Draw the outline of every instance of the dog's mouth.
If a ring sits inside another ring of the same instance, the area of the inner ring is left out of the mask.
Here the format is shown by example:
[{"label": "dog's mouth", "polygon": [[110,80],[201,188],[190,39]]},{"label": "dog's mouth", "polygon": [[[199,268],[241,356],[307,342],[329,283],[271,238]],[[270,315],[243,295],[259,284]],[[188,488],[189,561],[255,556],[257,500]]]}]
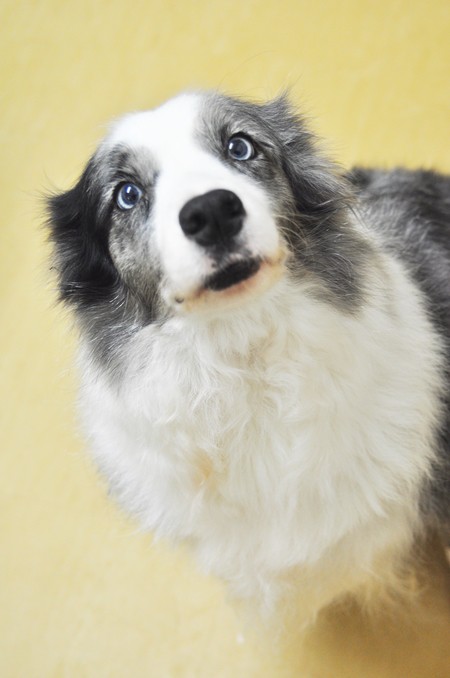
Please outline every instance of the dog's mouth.
[{"label": "dog's mouth", "polygon": [[208,277],[204,283],[204,290],[221,291],[238,284],[248,279],[256,274],[259,270],[261,266],[261,260],[253,258],[251,259],[241,260],[231,263]]},{"label": "dog's mouth", "polygon": [[259,293],[273,285],[282,275],[287,254],[281,248],[276,257],[271,258],[253,257],[242,259],[226,264],[203,279],[200,286],[188,294],[174,294],[172,300],[180,310],[187,312],[201,307],[206,308],[216,308],[233,307],[243,298],[251,298],[254,294]]}]

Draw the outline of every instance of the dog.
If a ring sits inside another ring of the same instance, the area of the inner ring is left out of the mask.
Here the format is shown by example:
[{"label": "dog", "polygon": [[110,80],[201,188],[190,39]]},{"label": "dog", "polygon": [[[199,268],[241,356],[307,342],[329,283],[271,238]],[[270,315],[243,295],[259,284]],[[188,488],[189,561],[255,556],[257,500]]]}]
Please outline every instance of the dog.
[{"label": "dog", "polygon": [[450,178],[431,171],[355,169],[345,173],[323,155],[307,125],[284,95],[266,103],[252,103],[215,92],[183,93],[151,111],[133,113],[115,122],[72,189],[49,198],[49,224],[61,299],[73,309],[80,332],[81,413],[93,456],[117,500],[156,536],[189,545],[204,570],[224,579],[233,595],[269,615],[296,592],[306,624],[323,608],[347,595],[365,595],[397,580],[416,542],[432,531],[448,538],[450,518]]}]

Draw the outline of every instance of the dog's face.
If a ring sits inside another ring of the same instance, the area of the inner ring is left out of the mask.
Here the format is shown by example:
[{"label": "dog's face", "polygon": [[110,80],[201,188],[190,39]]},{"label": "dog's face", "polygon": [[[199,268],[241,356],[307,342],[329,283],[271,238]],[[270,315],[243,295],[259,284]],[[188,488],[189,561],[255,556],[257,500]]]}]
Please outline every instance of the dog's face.
[{"label": "dog's face", "polygon": [[244,108],[210,97],[205,99],[196,95],[183,95],[153,111],[131,115],[117,124],[97,155],[102,167],[102,198],[110,206],[109,249],[113,262],[126,283],[145,298],[147,281],[158,279],[158,295],[164,304],[175,311],[227,305],[234,299],[259,292],[280,274],[286,254],[286,248],[275,216],[282,210],[278,197],[284,190],[278,147],[268,129],[245,112]]},{"label": "dog's face", "polygon": [[[51,225],[63,297],[91,318],[101,316],[103,325],[125,322],[144,323],[178,313],[221,312],[228,307],[244,304],[263,293],[285,274],[313,280],[319,290],[351,305],[359,293],[354,272],[360,246],[346,223],[346,184],[316,151],[311,135],[283,97],[267,104],[251,104],[214,93],[183,94],[155,110],[130,115],[116,123],[87,166],[78,184],[70,191],[51,199]],[[349,248],[353,255],[349,265]]]}]

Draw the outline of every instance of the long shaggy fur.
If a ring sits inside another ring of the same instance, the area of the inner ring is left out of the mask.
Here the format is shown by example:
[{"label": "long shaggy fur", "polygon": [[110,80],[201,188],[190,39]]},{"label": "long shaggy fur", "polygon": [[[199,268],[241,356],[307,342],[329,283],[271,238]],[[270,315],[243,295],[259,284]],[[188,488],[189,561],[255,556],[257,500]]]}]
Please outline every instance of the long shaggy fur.
[{"label": "long shaggy fur", "polygon": [[[80,327],[81,408],[91,448],[117,499],[156,535],[188,543],[205,569],[226,580],[235,594],[270,611],[295,588],[306,620],[341,595],[378,586],[402,565],[416,539],[426,530],[447,530],[449,524],[450,428],[450,179],[431,172],[355,170],[345,176],[316,149],[315,140],[284,98],[261,105],[239,101],[212,92],[180,95],[155,111],[131,115],[115,124],[73,189],[50,199],[50,223],[62,299],[73,308]],[[219,189],[234,193],[244,205],[245,219],[237,238],[205,247],[180,228],[180,211],[191,199]],[[244,161],[230,155],[230,140],[239,135],[251,143],[254,155]],[[132,209],[121,209],[117,191],[131,183],[142,196]],[[232,281],[236,271],[248,270],[248,279]],[[208,283],[231,279],[225,290]]]}]

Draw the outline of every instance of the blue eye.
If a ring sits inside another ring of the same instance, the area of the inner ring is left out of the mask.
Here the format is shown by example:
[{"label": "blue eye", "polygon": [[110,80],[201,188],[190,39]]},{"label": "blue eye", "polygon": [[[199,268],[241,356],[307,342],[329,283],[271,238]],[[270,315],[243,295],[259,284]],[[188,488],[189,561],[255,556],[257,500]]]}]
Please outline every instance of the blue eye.
[{"label": "blue eye", "polygon": [[249,139],[243,136],[236,135],[230,138],[227,144],[227,148],[228,154],[232,159],[240,161],[245,161],[250,159],[255,156],[255,149],[253,145]]},{"label": "blue eye", "polygon": [[117,193],[116,198],[116,202],[118,207],[122,210],[128,210],[132,209],[137,205],[140,200],[142,196],[142,190],[136,185],[132,183],[124,183],[120,188]]}]

